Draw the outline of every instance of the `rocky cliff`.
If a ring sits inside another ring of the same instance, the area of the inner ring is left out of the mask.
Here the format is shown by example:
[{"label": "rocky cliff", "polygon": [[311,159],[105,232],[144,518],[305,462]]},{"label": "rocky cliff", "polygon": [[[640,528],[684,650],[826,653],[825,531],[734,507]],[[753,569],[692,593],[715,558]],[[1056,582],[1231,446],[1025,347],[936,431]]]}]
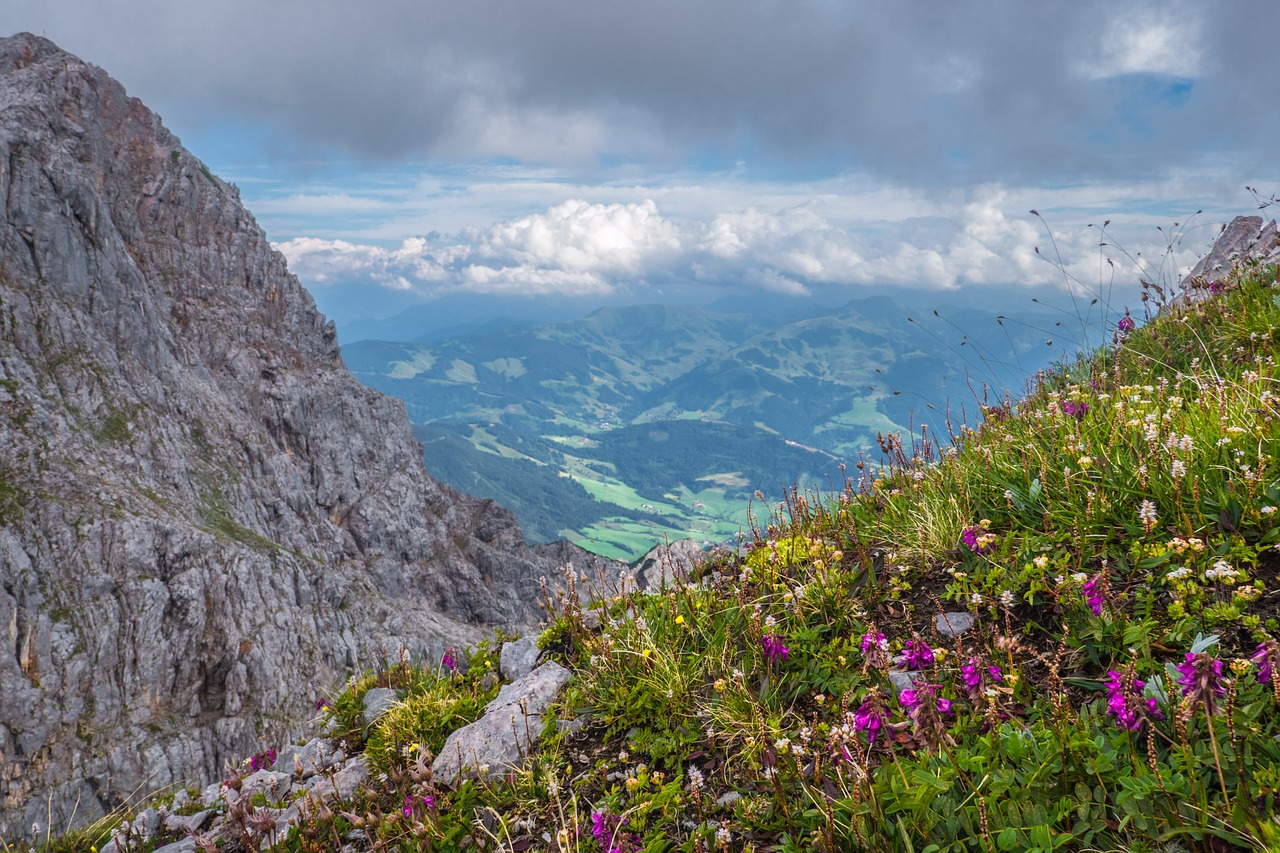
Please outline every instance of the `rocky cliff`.
[{"label": "rocky cliff", "polygon": [[229,186],[188,153],[152,113],[103,71],[25,33],[0,44],[0,606],[0,837],[51,817],[55,828],[91,818],[132,793],[215,776],[223,764],[281,742],[319,694],[401,645],[420,655],[469,641],[491,626],[528,627],[537,620],[538,580],[569,560],[585,570],[589,556],[566,545],[529,548],[509,511],[457,493],[426,476],[402,406],[355,383],[342,362],[334,333]]}]

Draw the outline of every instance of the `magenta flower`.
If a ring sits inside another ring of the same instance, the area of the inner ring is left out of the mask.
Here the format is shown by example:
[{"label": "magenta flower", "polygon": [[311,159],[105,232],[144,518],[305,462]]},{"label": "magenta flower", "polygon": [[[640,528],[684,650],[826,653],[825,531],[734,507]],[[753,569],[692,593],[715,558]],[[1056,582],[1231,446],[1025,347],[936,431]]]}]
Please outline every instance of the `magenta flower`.
[{"label": "magenta flower", "polygon": [[885,723],[885,717],[879,703],[869,698],[863,702],[855,712],[854,716],[855,722],[855,731],[866,733],[869,744],[874,743]]},{"label": "magenta flower", "polygon": [[274,765],[277,757],[276,749],[272,748],[265,751],[257,753],[250,758],[250,767],[253,772],[264,769]]},{"label": "magenta flower", "polygon": [[887,650],[887,638],[882,632],[868,632],[862,637],[859,647],[864,656],[870,656],[872,649],[876,649],[882,651]]},{"label": "magenta flower", "polygon": [[1280,644],[1273,640],[1268,640],[1260,643],[1250,659],[1257,668],[1256,680],[1260,683],[1269,683],[1273,680],[1276,665],[1280,660]]},{"label": "magenta flower", "polygon": [[1216,711],[1218,699],[1225,695],[1226,689],[1222,682],[1223,672],[1223,662],[1207,654],[1187,652],[1183,663],[1177,665],[1177,669],[1181,676],[1177,682],[1182,689],[1185,701],[1189,704],[1204,704],[1206,713],[1212,714]]},{"label": "magenta flower", "polygon": [[1092,614],[1096,616],[1101,616],[1104,594],[1102,587],[1102,574],[1098,573],[1083,585],[1082,590]]},{"label": "magenta flower", "polygon": [[1003,682],[1002,671],[1000,667],[996,666],[981,667],[981,660],[972,656],[961,669],[961,681],[965,691],[970,699],[976,699],[983,693],[983,681],[995,684]]},{"label": "magenta flower", "polygon": [[[1142,696],[1145,681],[1133,679],[1131,672],[1126,672],[1125,677],[1119,672],[1112,670],[1108,672],[1106,681],[1108,714],[1115,716],[1117,726],[1130,731],[1136,731],[1141,728],[1146,718],[1164,719],[1164,715],[1159,711],[1156,698]],[[1132,680],[1126,687],[1126,675]]]},{"label": "magenta flower", "polygon": [[456,652],[456,647],[450,647],[443,653],[441,664],[444,670],[450,673],[456,672],[458,666],[455,656]]},{"label": "magenta flower", "polygon": [[976,553],[983,553],[984,547],[978,538],[982,530],[976,527],[966,527],[962,533],[962,541],[971,552]]},{"label": "magenta flower", "polygon": [[934,652],[924,641],[914,638],[906,643],[903,649],[903,661],[908,669],[922,670],[934,664]]},{"label": "magenta flower", "polygon": [[1087,403],[1068,400],[1063,403],[1063,412],[1069,416],[1074,417],[1077,421],[1082,420],[1091,407]]},{"label": "magenta flower", "polygon": [[633,834],[624,834],[620,831],[629,823],[629,818],[621,818],[606,811],[592,813],[592,834],[602,850],[608,853],[628,853],[637,849],[640,843],[639,837]]},{"label": "magenta flower", "polygon": [[770,634],[765,634],[762,638],[762,643],[765,655],[768,659],[770,664],[775,664],[779,659],[786,660],[789,649],[783,644],[780,638]]},{"label": "magenta flower", "polygon": [[1117,329],[1124,333],[1131,332],[1135,327],[1135,323],[1131,316],[1126,315],[1117,322]]}]

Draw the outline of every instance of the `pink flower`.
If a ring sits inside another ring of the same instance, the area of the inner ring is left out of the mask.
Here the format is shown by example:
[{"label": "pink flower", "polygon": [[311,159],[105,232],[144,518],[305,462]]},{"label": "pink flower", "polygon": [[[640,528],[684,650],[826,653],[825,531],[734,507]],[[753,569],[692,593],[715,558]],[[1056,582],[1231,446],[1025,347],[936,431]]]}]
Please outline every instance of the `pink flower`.
[{"label": "pink flower", "polygon": [[444,653],[442,658],[441,665],[446,671],[451,673],[457,671],[458,665],[455,657],[456,653],[456,648],[450,646]]},{"label": "pink flower", "polygon": [[885,719],[883,712],[878,702],[868,699],[863,702],[855,712],[855,730],[859,732],[865,732],[869,743],[874,743],[884,725]]},{"label": "pink flower", "polygon": [[925,669],[934,663],[934,652],[925,642],[914,637],[906,643],[903,650],[903,659],[907,668],[918,670]]},{"label": "pink flower", "polygon": [[[1118,727],[1132,731],[1139,730],[1147,718],[1164,719],[1164,715],[1158,710],[1156,698],[1145,698],[1141,695],[1146,682],[1132,678],[1131,670],[1122,675],[1119,671],[1110,670],[1106,681],[1108,713],[1116,717],[1116,723]],[[1126,686],[1126,679],[1131,682]]]},{"label": "pink flower", "polygon": [[762,643],[765,655],[768,659],[770,664],[774,664],[779,659],[786,660],[789,650],[782,642],[781,639],[770,634],[765,634],[762,638]]},{"label": "pink flower", "polygon": [[1211,715],[1216,711],[1218,699],[1225,695],[1226,689],[1222,682],[1223,672],[1223,662],[1207,654],[1187,652],[1183,663],[1176,665],[1181,677],[1178,681],[1185,699],[1189,704],[1203,704],[1206,712]]},{"label": "pink flower", "polygon": [[1104,593],[1101,587],[1102,578],[1102,574],[1098,573],[1083,585],[1082,591],[1086,598],[1086,602],[1094,616],[1101,616],[1104,597]]}]

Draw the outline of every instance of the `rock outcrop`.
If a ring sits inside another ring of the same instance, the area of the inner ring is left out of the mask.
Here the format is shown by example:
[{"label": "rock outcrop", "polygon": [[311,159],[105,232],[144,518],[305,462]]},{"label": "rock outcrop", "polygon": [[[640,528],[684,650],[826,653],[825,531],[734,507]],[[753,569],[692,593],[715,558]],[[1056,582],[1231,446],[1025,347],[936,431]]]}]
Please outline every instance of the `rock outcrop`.
[{"label": "rock outcrop", "polygon": [[229,186],[188,153],[152,113],[103,72],[38,37],[24,34],[0,41],[0,597],[0,835],[9,838],[51,815],[54,830],[91,819],[123,798],[215,776],[225,763],[286,742],[317,694],[399,647],[435,656],[447,645],[469,643],[492,625],[524,630],[538,622],[539,578],[569,560],[586,569],[591,557],[567,545],[527,547],[512,514],[492,502],[466,497],[427,477],[402,405],[356,384],[341,361],[335,334]]}]

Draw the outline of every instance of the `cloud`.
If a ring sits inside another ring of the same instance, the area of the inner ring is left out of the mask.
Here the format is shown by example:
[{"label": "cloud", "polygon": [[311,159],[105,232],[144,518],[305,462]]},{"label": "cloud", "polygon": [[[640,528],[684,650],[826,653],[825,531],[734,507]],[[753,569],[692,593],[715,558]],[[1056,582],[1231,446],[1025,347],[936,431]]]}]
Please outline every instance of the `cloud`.
[{"label": "cloud", "polygon": [[1019,200],[999,187],[987,186],[954,203],[938,205],[931,215],[877,223],[875,228],[837,220],[837,211],[812,203],[769,210],[753,206],[718,213],[708,218],[668,218],[653,200],[606,204],[570,199],[538,213],[494,223],[486,228],[467,228],[449,237],[412,238],[393,248],[303,237],[277,244],[303,282],[318,288],[364,280],[387,290],[411,290],[424,299],[454,291],[529,296],[624,296],[638,302],[650,298],[667,283],[680,282],[709,291],[744,288],[796,295],[809,294],[815,287],[848,289],[849,299],[868,288],[890,286],[949,291],[966,286],[1033,288],[1077,280],[1080,289],[1096,284],[1099,232],[1082,229],[1055,235],[1057,254],[1036,253],[1047,236],[1039,222],[1018,207]]},{"label": "cloud", "polygon": [[[912,186],[970,186],[985,182],[1091,180],[1188,168],[1207,153],[1265,165],[1265,148],[1280,130],[1276,76],[1265,63],[1280,16],[1275,0],[1244,0],[1207,6],[1183,0],[1084,0],[1069,4],[1014,4],[989,0],[934,6],[926,16],[912,4],[853,0],[758,0],[745,9],[738,0],[652,0],[646,3],[450,3],[433,0],[387,0],[371,6],[326,0],[228,0],[215,4],[174,3],[170,0],[9,0],[0,14],[0,27],[40,31],[116,74],[186,136],[211,136],[224,127],[254,128],[264,140],[261,154],[282,169],[339,151],[362,163],[445,162],[496,158],[557,165],[590,176],[619,163],[662,169],[694,163],[725,169],[742,160],[751,171],[857,172]],[[1100,83],[1130,76],[1185,79],[1196,97]]]}]

